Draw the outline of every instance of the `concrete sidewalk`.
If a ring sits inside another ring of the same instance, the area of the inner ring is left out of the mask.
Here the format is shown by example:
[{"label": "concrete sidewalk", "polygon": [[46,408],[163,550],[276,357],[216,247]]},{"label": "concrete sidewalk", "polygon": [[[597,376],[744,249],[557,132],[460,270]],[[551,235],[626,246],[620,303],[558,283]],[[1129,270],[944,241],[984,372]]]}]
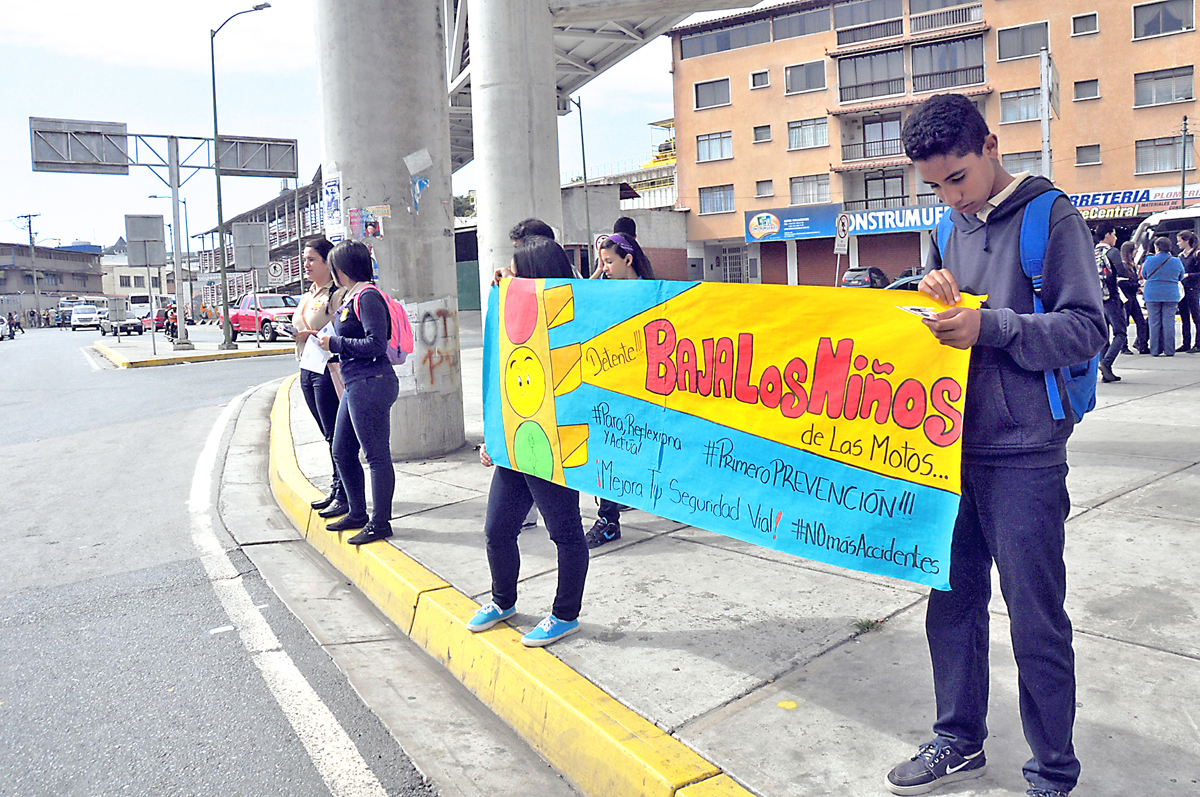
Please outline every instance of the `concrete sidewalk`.
[{"label": "concrete sidewalk", "polygon": [[238,348],[233,350],[221,350],[217,347],[223,340],[222,328],[212,325],[196,325],[187,327],[190,341],[195,345],[193,350],[175,351],[172,342],[161,332],[157,332],[153,341],[149,332],[139,335],[103,336],[92,344],[93,349],[119,368],[135,368],[285,354],[294,353],[294,343],[285,336],[274,343],[263,341],[257,345],[254,339],[241,334],[236,342]]},{"label": "concrete sidewalk", "polygon": [[[884,795],[883,775],[931,735],[934,695],[923,627],[926,590],[907,583],[838,570],[634,511],[622,515],[622,540],[593,551],[579,634],[541,651],[524,650],[516,640],[549,611],[555,586],[555,549],[542,528],[522,534],[522,583],[514,624],[474,636],[464,630],[475,604],[491,597],[482,529],[490,475],[471,448],[426,462],[398,462],[392,540],[355,550],[329,531],[304,504],[329,483],[329,456],[293,379],[277,401],[272,436],[272,485],[283,509],[323,553],[586,795]],[[1072,513],[1067,527],[1068,609],[1074,623],[1079,691],[1075,744],[1084,768],[1078,795],[1200,795],[1200,570],[1195,553],[1200,502],[1200,354],[1169,358],[1121,357],[1115,368],[1124,381],[1099,386],[1099,406],[1078,428],[1070,446]],[[1020,767],[1028,756],[1018,717],[1015,668],[1008,640],[1008,621],[997,585],[992,611],[992,680],[988,774],[936,793],[987,797],[1025,793]],[[482,441],[480,348],[462,351],[467,435],[472,446]],[[479,325],[478,314],[462,313],[465,341]],[[596,515],[593,500],[582,497],[586,529]]]}]

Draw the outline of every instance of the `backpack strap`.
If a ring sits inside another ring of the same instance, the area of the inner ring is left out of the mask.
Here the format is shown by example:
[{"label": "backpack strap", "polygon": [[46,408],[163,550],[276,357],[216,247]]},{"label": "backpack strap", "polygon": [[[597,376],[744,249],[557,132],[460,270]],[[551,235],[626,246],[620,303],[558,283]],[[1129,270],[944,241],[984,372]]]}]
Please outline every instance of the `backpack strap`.
[{"label": "backpack strap", "polygon": [[[355,314],[361,324],[361,316],[359,312],[359,298],[362,293],[369,288],[373,289],[381,295],[384,299],[386,308],[387,302],[387,298],[379,288],[373,283],[367,282],[353,293],[351,298]],[[390,342],[391,334],[391,319],[389,311],[388,316],[388,339]]]},{"label": "backpack strap", "polygon": [[941,217],[938,222],[936,229],[936,242],[940,257],[944,258],[947,244],[953,229],[953,224],[951,216],[953,211],[949,209]]},{"label": "backpack strap", "polygon": [[[1020,254],[1023,271],[1032,283],[1035,313],[1045,313],[1041,296],[1044,261],[1049,232],[1051,208],[1058,197],[1065,194],[1055,189],[1043,193],[1027,203],[1024,209],[1020,233]],[[1049,368],[1044,373],[1052,416],[1056,420],[1063,420],[1065,415],[1054,370]]]}]

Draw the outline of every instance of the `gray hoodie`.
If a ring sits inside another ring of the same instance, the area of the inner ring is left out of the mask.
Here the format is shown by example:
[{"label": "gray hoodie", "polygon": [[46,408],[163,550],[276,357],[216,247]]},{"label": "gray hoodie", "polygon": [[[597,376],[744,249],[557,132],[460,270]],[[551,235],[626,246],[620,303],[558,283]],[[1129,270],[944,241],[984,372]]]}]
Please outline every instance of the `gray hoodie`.
[{"label": "gray hoodie", "polygon": [[982,310],[979,338],[971,353],[964,417],[963,461],[1027,468],[1055,465],[1066,462],[1066,442],[1074,426],[1061,378],[1059,386],[1067,418],[1058,422],[1052,418],[1043,370],[1070,366],[1090,359],[1106,344],[1107,335],[1090,231],[1065,195],[1053,203],[1043,271],[1042,300],[1045,312],[1035,314],[1031,282],[1021,267],[1019,240],[1024,206],[1032,199],[1054,187],[1043,177],[1026,178],[987,218],[986,223],[952,210],[953,229],[943,259],[934,245],[925,271],[941,268],[951,270],[962,292],[988,296]]}]

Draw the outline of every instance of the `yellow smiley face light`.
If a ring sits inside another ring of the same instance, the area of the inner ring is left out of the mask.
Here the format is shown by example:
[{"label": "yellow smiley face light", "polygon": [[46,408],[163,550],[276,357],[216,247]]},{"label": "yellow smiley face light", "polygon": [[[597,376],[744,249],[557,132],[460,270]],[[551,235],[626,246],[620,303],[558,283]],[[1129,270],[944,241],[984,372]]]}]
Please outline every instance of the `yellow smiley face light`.
[{"label": "yellow smiley face light", "polygon": [[505,369],[505,386],[508,403],[517,414],[524,418],[531,418],[541,407],[545,399],[546,383],[543,365],[532,350],[526,346],[521,346],[514,349],[509,356]]}]

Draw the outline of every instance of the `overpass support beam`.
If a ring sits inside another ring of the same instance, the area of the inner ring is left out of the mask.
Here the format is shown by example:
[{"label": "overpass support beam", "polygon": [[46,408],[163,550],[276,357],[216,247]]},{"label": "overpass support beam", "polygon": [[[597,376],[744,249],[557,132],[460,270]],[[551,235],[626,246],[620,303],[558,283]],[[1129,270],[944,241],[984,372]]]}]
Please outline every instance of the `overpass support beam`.
[{"label": "overpass support beam", "polygon": [[443,19],[439,0],[399,3],[394,0],[316,0],[317,55],[324,138],[323,178],[341,175],[342,219],[326,219],[326,228],[333,234],[343,225],[345,238],[364,236],[363,211],[372,208],[381,219],[382,237],[362,238],[374,251],[380,287],[404,300],[414,318],[416,352],[397,370],[401,377],[400,396],[392,411],[391,448],[394,459],[417,459],[459,449],[465,441],[457,315],[457,294],[451,197],[448,107]]},{"label": "overpass support beam", "polygon": [[508,234],[513,225],[526,217],[538,217],[559,231],[563,228],[557,138],[557,97],[552,19],[546,0],[469,0],[469,13],[474,147],[477,175],[478,240],[481,292],[485,304],[494,269],[509,264],[512,249]]}]

